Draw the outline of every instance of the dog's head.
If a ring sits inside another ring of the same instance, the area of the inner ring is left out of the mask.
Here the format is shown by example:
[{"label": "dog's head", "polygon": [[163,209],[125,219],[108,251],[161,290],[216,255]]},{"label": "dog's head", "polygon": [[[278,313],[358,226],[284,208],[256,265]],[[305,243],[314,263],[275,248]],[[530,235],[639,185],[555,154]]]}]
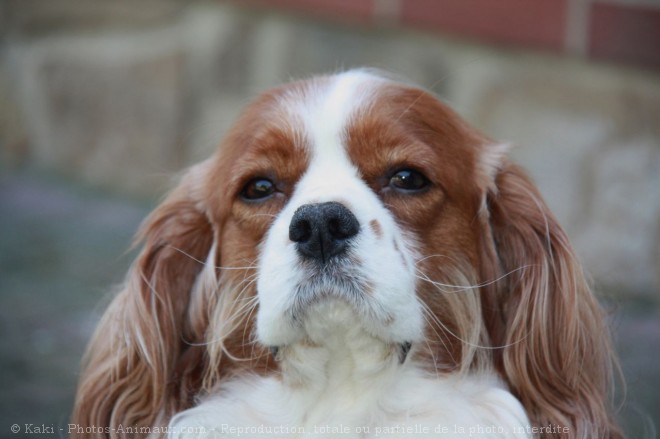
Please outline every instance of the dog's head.
[{"label": "dog's head", "polygon": [[523,404],[534,423],[567,425],[577,438],[616,435],[608,407],[610,349],[600,310],[585,282],[566,237],[528,178],[506,158],[506,147],[479,134],[428,92],[366,71],[353,71],[290,84],[266,93],[246,109],[213,157],[189,170],[176,190],[152,214],[141,231],[144,248],[128,277],[127,286],[108,310],[90,347],[78,395],[74,420],[81,425],[144,424],[167,420],[174,412],[190,406],[194,397],[231,375],[244,373],[281,374],[275,352],[292,345],[333,343],[333,333],[355,327],[390,349],[400,362],[413,362],[432,372],[462,374],[482,367],[496,370]]}]

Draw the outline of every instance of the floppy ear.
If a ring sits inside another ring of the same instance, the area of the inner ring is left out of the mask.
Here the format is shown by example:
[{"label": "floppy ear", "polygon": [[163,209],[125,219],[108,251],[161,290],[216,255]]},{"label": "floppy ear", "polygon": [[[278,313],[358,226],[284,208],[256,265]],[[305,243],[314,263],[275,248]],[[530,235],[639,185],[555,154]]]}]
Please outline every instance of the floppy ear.
[{"label": "floppy ear", "polygon": [[[212,247],[214,232],[205,210],[199,185],[202,166],[190,170],[181,183],[149,217],[143,225],[139,237],[144,246],[128,275],[125,287],[113,301],[103,317],[88,347],[74,407],[72,422],[80,428],[72,436],[88,437],[85,428],[116,427],[120,424],[134,426],[156,426],[167,422],[172,413],[185,407],[198,387],[204,360],[201,348],[191,343],[203,340],[203,327],[194,328],[188,322],[195,319],[186,319],[191,292],[198,276]],[[112,431],[101,436],[115,436]],[[215,267],[213,261],[206,266]]]},{"label": "floppy ear", "polygon": [[613,421],[610,396],[614,357],[603,313],[587,282],[565,234],[533,185],[520,168],[503,161],[486,198],[493,244],[491,251],[503,279],[497,284],[498,322],[489,322],[495,345],[503,347],[497,359],[499,369],[526,409],[534,426],[557,425],[568,433],[556,437],[597,438],[623,437]]}]

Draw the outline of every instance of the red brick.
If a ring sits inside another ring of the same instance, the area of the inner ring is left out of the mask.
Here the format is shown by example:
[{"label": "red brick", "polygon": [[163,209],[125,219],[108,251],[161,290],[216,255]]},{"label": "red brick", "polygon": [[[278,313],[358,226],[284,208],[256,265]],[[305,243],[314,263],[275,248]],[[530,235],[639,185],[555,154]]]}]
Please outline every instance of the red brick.
[{"label": "red brick", "polygon": [[595,3],[592,7],[591,13],[589,55],[594,58],[638,64],[656,68],[660,68],[660,9],[652,7]]},{"label": "red brick", "polygon": [[562,50],[564,45],[565,22],[567,10],[566,0],[402,0],[401,20],[405,24],[424,27],[461,36],[467,36],[491,42],[538,47],[556,50]]},{"label": "red brick", "polygon": [[374,0],[244,0],[235,2],[239,4],[249,4],[262,6],[274,9],[280,9],[309,14],[322,17],[326,17],[348,21],[368,22],[373,18]]}]

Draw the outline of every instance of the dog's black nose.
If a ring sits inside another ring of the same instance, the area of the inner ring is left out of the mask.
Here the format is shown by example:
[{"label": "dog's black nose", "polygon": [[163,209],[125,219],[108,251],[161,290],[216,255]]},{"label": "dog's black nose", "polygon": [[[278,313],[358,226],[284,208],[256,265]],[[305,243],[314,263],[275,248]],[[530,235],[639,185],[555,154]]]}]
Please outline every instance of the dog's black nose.
[{"label": "dog's black nose", "polygon": [[289,239],[297,244],[297,249],[300,254],[323,263],[345,251],[351,238],[358,234],[360,228],[358,220],[349,209],[337,202],[327,202],[316,204],[309,204],[299,207],[294,214],[289,227]]}]

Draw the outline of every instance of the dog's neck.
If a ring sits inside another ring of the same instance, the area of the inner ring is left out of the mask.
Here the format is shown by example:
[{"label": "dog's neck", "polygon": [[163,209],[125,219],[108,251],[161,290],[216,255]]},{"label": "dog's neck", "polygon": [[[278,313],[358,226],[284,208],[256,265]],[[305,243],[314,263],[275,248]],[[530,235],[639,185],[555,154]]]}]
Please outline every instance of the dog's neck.
[{"label": "dog's neck", "polygon": [[352,400],[361,399],[375,388],[382,389],[395,380],[402,368],[409,345],[384,341],[364,328],[359,322],[363,321],[347,303],[339,300],[325,300],[313,305],[306,314],[302,327],[305,336],[299,341],[279,348],[277,356],[281,363],[282,377],[285,384],[299,391],[321,395],[336,394],[340,397]]}]

